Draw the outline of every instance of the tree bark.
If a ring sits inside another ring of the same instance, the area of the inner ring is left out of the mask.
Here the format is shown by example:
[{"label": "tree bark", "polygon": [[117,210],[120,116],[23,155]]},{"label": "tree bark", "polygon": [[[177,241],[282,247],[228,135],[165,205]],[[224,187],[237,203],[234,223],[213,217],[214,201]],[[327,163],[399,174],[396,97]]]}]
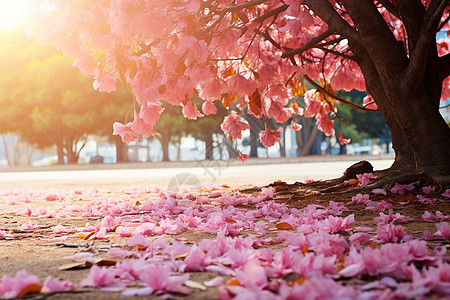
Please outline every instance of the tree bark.
[{"label": "tree bark", "polygon": [[115,144],[116,150],[116,163],[121,163],[128,162],[128,156],[127,145],[121,140],[120,136],[116,135],[112,137],[114,138],[113,139]]},{"label": "tree bark", "polygon": [[212,131],[208,130],[206,130],[203,134],[205,145],[205,160],[212,160],[213,158],[213,138]]},{"label": "tree bark", "polygon": [[60,143],[58,143],[56,144],[57,150],[58,164],[62,165],[65,164],[65,157],[63,145]]},{"label": "tree bark", "polygon": [[163,154],[163,159],[161,160],[165,162],[170,161],[169,156],[169,147],[170,137],[169,137],[166,135],[162,135],[160,138],[161,145]]}]

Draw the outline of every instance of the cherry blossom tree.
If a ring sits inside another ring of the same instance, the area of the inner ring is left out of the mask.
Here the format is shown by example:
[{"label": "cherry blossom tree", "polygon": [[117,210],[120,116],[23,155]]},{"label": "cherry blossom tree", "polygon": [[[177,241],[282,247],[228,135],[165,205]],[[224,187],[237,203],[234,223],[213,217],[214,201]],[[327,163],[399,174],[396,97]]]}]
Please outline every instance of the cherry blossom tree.
[{"label": "cherry blossom tree", "polygon": [[[449,183],[450,150],[450,130],[438,111],[440,100],[450,97],[450,59],[448,39],[436,35],[449,29],[449,0],[235,0],[231,1],[211,0],[78,0],[47,1],[38,31],[41,37],[51,41],[65,54],[75,57],[75,64],[84,72],[95,76],[94,87],[100,91],[109,92],[115,90],[118,83],[131,87],[138,105],[134,122],[115,125],[116,132],[128,141],[156,133],[153,129],[162,111],[160,100],[183,107],[182,113],[187,119],[201,116],[193,102],[199,96],[207,107],[219,100],[227,109],[234,102],[238,110],[248,106],[248,111],[265,123],[264,130],[259,134],[262,144],[269,147],[280,139],[280,130],[269,126],[268,118],[282,124],[294,114],[316,118],[318,128],[328,136],[335,134],[332,119],[341,119],[335,103],[344,103],[356,109],[381,112],[392,133],[393,146],[396,153],[395,162],[386,174],[386,179],[400,180],[399,175],[425,175],[439,182]],[[230,110],[221,127],[232,138],[240,138],[242,131],[249,127],[236,110]],[[364,106],[359,106],[336,96],[334,90],[365,90],[369,93]],[[304,94],[306,106],[304,112],[296,107],[287,105],[290,98]],[[306,83],[315,88],[306,91]]]}]

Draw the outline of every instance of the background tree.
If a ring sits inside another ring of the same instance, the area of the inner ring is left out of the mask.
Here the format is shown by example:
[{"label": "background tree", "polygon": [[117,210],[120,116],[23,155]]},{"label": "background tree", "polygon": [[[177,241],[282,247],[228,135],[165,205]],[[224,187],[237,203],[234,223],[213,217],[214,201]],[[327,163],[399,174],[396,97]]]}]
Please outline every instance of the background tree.
[{"label": "background tree", "polygon": [[[163,99],[174,105],[189,107],[189,100],[195,94],[208,101],[220,100],[226,102],[240,97],[243,101],[242,109],[247,103],[252,113],[264,119],[272,118],[279,122],[283,114],[293,115],[286,106],[291,94],[286,86],[299,90],[307,82],[315,88],[305,93],[305,117],[316,116],[318,128],[328,136],[335,134],[332,119],[337,112],[336,103],[344,103],[358,109],[373,110],[368,107],[361,107],[335,96],[334,90],[345,89],[367,90],[376,103],[391,132],[396,158],[386,177],[397,180],[406,173],[417,176],[428,176],[439,182],[449,183],[450,154],[449,150],[450,130],[438,112],[440,98],[448,98],[449,92],[450,56],[446,39],[436,41],[436,35],[443,27],[448,28],[449,0],[398,0],[394,2],[381,0],[303,0],[257,0],[226,3],[219,1],[167,1],[154,2],[112,1],[55,2],[55,14],[51,14],[41,32],[52,40],[64,52],[77,58],[77,65],[86,72],[96,76],[95,84],[99,90],[109,91],[115,88],[116,79],[131,87],[143,112]],[[231,112],[221,125],[232,138],[241,138],[238,129],[249,128]],[[266,127],[259,135],[264,146],[270,146],[277,142],[282,131]],[[147,126],[153,127],[160,114],[142,115],[133,123],[133,134],[140,135],[146,127],[137,125],[142,119]],[[107,65],[92,53],[93,48],[107,50]],[[131,134],[123,124],[120,131],[125,139]],[[58,18],[58,13],[74,16],[70,18]],[[53,16],[59,22],[55,27]]]}]

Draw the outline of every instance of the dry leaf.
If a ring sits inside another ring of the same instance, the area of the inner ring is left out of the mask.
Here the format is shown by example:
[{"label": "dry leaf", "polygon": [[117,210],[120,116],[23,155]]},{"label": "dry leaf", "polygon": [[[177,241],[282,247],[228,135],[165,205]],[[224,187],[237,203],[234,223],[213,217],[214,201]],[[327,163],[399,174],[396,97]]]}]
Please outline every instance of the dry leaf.
[{"label": "dry leaf", "polygon": [[88,262],[74,262],[70,263],[64,264],[58,267],[58,270],[70,270],[83,269],[90,268],[92,265],[92,263]]},{"label": "dry leaf", "polygon": [[349,179],[347,182],[348,184],[353,185],[360,183],[359,182],[359,180],[357,179]]},{"label": "dry leaf", "polygon": [[85,236],[84,239],[84,240],[88,240],[89,238],[95,234],[95,232],[91,232]]},{"label": "dry leaf", "polygon": [[134,246],[133,249],[135,251],[144,251],[149,247],[139,244],[138,244]]},{"label": "dry leaf", "polygon": [[286,230],[293,229],[293,228],[289,223],[285,222],[281,222],[282,223],[278,223],[276,226],[276,228],[280,229],[281,230]]},{"label": "dry leaf", "polygon": [[108,260],[105,259],[101,260],[95,263],[98,266],[115,266],[117,262],[113,260]]},{"label": "dry leaf", "polygon": [[302,284],[306,281],[310,279],[309,278],[305,276],[303,276],[293,281],[293,283],[298,284]]},{"label": "dry leaf", "polygon": [[122,225],[118,224],[116,225],[111,229],[114,231],[119,227],[124,225]]},{"label": "dry leaf", "polygon": [[238,280],[234,278],[232,279],[229,281],[228,281],[226,285],[231,286],[240,286],[240,284]]},{"label": "dry leaf", "polygon": [[204,291],[208,290],[207,289],[206,286],[205,286],[202,284],[191,280],[187,280],[184,284],[186,286],[190,288],[197,289]]},{"label": "dry leaf", "polygon": [[139,201],[136,201],[135,206],[139,206],[143,204]]},{"label": "dry leaf", "polygon": [[304,245],[302,248],[302,253],[304,256],[306,252],[307,254],[309,251],[308,247],[306,246],[308,245]]},{"label": "dry leaf", "polygon": [[24,298],[26,295],[34,293],[38,293],[41,291],[42,287],[40,284],[30,284],[22,289],[18,295],[18,298]]}]

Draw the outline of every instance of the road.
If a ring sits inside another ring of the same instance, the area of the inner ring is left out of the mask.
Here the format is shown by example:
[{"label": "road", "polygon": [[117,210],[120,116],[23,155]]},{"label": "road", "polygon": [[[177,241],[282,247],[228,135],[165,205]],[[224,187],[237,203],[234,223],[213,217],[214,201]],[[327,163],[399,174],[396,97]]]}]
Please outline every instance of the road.
[{"label": "road", "polygon": [[[291,183],[308,179],[329,179],[341,176],[347,168],[358,160],[341,161],[286,163],[247,165],[231,165],[224,161],[209,161],[199,162],[193,167],[173,167],[167,168],[161,167],[155,168],[123,169],[57,170],[22,172],[0,172],[0,189],[30,186],[35,188],[46,187],[105,186],[114,186],[119,187],[133,185],[146,185],[157,184],[165,187],[185,182],[189,184],[209,183],[228,184],[264,184],[279,180]],[[376,170],[387,168],[392,164],[392,159],[370,160]]]}]

